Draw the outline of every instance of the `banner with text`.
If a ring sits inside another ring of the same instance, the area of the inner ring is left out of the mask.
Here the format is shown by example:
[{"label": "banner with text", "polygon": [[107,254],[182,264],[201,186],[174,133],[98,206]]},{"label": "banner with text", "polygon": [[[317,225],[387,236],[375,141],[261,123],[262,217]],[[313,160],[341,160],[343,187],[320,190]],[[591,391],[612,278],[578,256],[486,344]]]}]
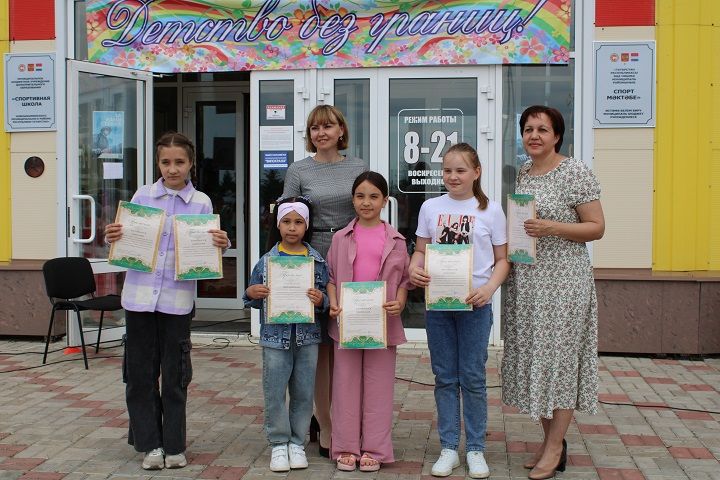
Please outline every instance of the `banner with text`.
[{"label": "banner with text", "polygon": [[157,72],[195,72],[436,65],[497,64],[565,64],[569,60],[571,0],[413,0],[401,2],[357,0],[283,2],[276,0],[87,0],[87,21],[88,59],[92,62]]}]

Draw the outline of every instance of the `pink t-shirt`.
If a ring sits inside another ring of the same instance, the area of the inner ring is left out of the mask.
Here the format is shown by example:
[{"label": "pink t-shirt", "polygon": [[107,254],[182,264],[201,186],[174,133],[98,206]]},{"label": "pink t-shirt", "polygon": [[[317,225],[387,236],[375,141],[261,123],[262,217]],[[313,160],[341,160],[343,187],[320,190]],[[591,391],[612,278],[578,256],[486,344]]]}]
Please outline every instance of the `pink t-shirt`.
[{"label": "pink t-shirt", "polygon": [[357,251],[355,259],[353,263],[353,281],[373,281],[378,280],[385,240],[385,224],[381,222],[377,226],[371,227],[364,227],[357,223],[354,231],[357,247]]}]

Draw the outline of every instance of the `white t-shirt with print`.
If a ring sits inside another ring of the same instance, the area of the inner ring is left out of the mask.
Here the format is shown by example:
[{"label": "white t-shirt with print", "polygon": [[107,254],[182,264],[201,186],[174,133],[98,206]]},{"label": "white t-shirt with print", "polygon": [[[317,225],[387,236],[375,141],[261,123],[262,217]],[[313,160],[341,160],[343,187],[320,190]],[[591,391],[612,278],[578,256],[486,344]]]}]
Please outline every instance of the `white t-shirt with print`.
[{"label": "white t-shirt with print", "polygon": [[[448,238],[455,239],[457,243],[467,243],[459,240],[468,229],[462,228],[460,224],[470,224],[470,243],[474,245],[473,250],[473,288],[477,288],[485,284],[490,278],[495,261],[493,247],[507,243],[506,224],[506,217],[499,203],[490,200],[485,210],[479,210],[477,201],[474,197],[466,200],[454,200],[447,193],[442,196],[426,200],[422,205],[419,214],[416,236],[431,239],[431,243],[447,243]],[[464,221],[463,216],[469,216],[469,222]],[[447,225],[449,219],[451,224]]]}]

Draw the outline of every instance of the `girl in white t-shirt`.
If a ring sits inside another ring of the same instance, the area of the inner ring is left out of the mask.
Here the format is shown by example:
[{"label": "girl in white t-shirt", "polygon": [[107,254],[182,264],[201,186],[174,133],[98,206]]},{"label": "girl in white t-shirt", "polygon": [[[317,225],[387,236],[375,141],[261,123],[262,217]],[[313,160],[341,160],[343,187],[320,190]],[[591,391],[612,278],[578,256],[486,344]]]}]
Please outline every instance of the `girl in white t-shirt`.
[{"label": "girl in white t-shirt", "polygon": [[490,201],[480,187],[481,168],[477,152],[467,143],[452,145],[443,158],[443,181],[448,193],[424,202],[419,212],[416,248],[410,263],[410,278],[412,283],[420,287],[428,286],[430,277],[424,269],[425,246],[429,243],[442,243],[447,236],[442,231],[456,223],[463,223],[468,240],[473,246],[473,272],[472,289],[465,302],[473,305],[472,311],[426,311],[426,329],[432,369],[435,376],[435,397],[438,414],[438,429],[442,451],[431,472],[434,476],[448,476],[460,463],[458,453],[461,415],[460,400],[462,390],[463,416],[465,427],[468,471],[471,478],[486,478],[491,474],[483,456],[487,422],[487,400],[485,366],[492,319],[491,298],[506,278],[510,268],[506,258],[506,219],[501,207],[497,202]]}]

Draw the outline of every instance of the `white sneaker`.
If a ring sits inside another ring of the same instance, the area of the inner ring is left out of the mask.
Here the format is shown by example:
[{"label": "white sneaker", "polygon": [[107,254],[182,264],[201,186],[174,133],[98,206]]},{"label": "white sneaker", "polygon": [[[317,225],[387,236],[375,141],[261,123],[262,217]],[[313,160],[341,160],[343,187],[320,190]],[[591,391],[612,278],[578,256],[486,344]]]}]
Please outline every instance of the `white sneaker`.
[{"label": "white sneaker", "polygon": [[439,477],[445,477],[451,475],[454,468],[457,468],[460,464],[459,456],[456,450],[444,448],[441,452],[439,459],[434,464],[431,471],[431,475]]},{"label": "white sneaker", "polygon": [[472,478],[488,478],[490,474],[489,468],[485,460],[483,452],[479,451],[469,451],[466,457],[469,472],[468,475]]},{"label": "white sneaker", "polygon": [[181,468],[187,466],[187,460],[183,452],[175,455],[167,455],[165,458],[165,468],[171,469],[176,468]]},{"label": "white sneaker", "polygon": [[164,452],[162,448],[155,448],[145,454],[142,464],[142,468],[146,470],[158,470],[163,468],[164,464]]},{"label": "white sneaker", "polygon": [[288,448],[287,444],[273,446],[271,454],[270,470],[274,472],[286,472],[290,470],[290,467],[288,459]]},{"label": "white sneaker", "polygon": [[308,463],[305,451],[304,446],[291,443],[289,443],[289,465],[291,469],[303,469],[308,467]]}]

